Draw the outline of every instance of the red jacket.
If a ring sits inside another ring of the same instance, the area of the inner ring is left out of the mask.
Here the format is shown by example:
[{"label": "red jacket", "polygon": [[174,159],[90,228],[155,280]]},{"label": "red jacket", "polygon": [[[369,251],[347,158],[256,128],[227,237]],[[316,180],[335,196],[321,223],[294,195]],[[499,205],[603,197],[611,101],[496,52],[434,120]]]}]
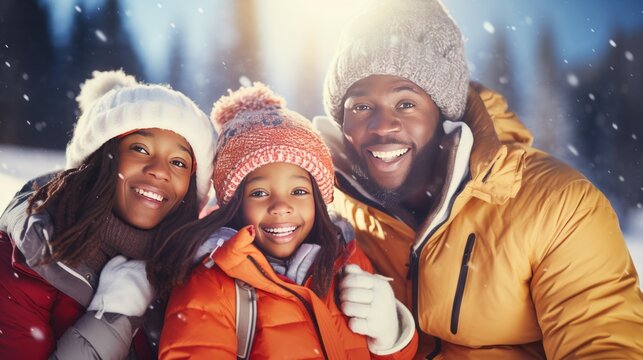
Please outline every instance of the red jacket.
[{"label": "red jacket", "polygon": [[[404,359],[412,358],[417,348],[417,336],[414,329],[411,342],[398,352],[385,356],[379,356],[369,353],[365,336],[352,333],[347,324],[348,318],[342,314],[334,299],[335,287],[334,281],[325,299],[320,299],[310,288],[310,277],[302,287],[276,274],[266,259],[252,243],[255,237],[251,227],[246,227],[229,240],[211,256],[216,265],[209,269],[202,265],[196,269],[187,283],[173,291],[166,312],[159,353],[161,359],[192,358],[215,359],[236,358],[237,341],[235,322],[235,277],[255,287],[257,294],[257,319],[255,336],[250,358],[277,358],[320,359],[326,357],[330,359],[367,359],[371,358]],[[373,268],[361,251],[353,251],[336,263],[336,269],[347,263],[355,263],[369,272]]]},{"label": "red jacket", "polygon": [[[4,349],[1,357],[7,359],[45,359],[54,351],[55,341],[86,311],[83,306],[51,285],[26,265],[21,253],[15,249],[6,233],[0,231],[0,310],[0,322],[3,326],[0,338],[0,349]],[[5,352],[16,350],[10,354]]]}]

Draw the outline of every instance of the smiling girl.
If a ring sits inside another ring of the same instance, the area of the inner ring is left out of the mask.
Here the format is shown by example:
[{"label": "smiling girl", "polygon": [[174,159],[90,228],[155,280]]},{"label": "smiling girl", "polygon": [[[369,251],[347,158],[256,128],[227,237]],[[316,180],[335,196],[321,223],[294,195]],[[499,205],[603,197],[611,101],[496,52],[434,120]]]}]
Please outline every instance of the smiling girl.
[{"label": "smiling girl", "polygon": [[140,84],[121,71],[94,72],[94,77],[83,84],[78,100],[82,112],[66,151],[67,169],[57,174],[34,191],[19,192],[0,219],[0,352],[3,358],[123,358],[129,355],[132,337],[154,295],[146,277],[145,262],[163,238],[185,223],[195,220],[209,190],[216,136],[209,119],[184,95],[165,86]]},{"label": "smiling girl", "polygon": [[247,358],[365,359],[370,358],[411,358],[417,346],[413,320],[409,311],[396,301],[387,279],[371,274],[371,265],[359,250],[352,238],[345,238],[339,228],[332,222],[326,207],[333,199],[333,167],[329,151],[304,117],[284,108],[285,102],[258,82],[220,99],[214,106],[212,118],[220,128],[221,138],[216,152],[213,182],[220,208],[198,222],[184,227],[167,240],[148,265],[152,282],[163,293],[186,280],[194,257],[200,244],[218,240],[223,232],[234,232],[221,226],[239,230],[231,239],[218,244],[196,268],[187,282],[172,291],[166,313],[159,354],[162,359],[186,358],[237,359],[235,278],[256,289],[257,313],[255,337]]}]

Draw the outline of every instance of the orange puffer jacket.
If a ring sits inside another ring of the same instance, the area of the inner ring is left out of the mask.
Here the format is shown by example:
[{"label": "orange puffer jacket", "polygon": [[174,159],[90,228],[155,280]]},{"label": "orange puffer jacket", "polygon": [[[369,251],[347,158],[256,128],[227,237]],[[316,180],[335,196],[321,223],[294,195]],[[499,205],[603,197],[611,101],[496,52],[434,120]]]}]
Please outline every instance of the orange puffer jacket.
[{"label": "orange puffer jacket", "polygon": [[[173,291],[168,304],[160,345],[160,359],[236,359],[237,341],[235,322],[235,277],[255,287],[257,298],[257,319],[255,337],[249,358],[336,359],[411,359],[417,348],[417,336],[414,330],[411,342],[399,351],[387,356],[378,356],[370,353],[364,336],[353,333],[347,326],[348,318],[343,315],[334,300],[335,286],[334,281],[326,297],[321,299],[307,286],[302,286],[286,281],[275,273],[266,259],[253,244],[254,232],[250,226],[241,230],[211,255],[216,265],[211,268],[200,266],[195,269],[188,282]],[[372,268],[365,256],[355,248],[352,240],[352,251],[336,262],[336,269],[347,263],[355,263],[369,272]],[[310,285],[310,277],[305,284]]]}]

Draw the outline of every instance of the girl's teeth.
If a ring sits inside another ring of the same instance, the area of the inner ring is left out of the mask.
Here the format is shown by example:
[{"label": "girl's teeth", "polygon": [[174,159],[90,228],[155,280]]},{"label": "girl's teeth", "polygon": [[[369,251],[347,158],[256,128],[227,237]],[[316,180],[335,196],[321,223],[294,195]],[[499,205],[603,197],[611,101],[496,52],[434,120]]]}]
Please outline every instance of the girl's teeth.
[{"label": "girl's teeth", "polygon": [[377,158],[385,161],[389,161],[394,159],[407,153],[409,149],[407,148],[408,149],[403,149],[391,151],[371,151],[372,155]]},{"label": "girl's teeth", "polygon": [[146,197],[160,202],[164,199],[162,195],[136,188],[135,191],[136,192],[141,195]]},{"label": "girl's teeth", "polygon": [[292,227],[272,228],[264,228],[264,231],[276,235],[286,235],[292,232],[296,229],[296,226],[290,226]]}]

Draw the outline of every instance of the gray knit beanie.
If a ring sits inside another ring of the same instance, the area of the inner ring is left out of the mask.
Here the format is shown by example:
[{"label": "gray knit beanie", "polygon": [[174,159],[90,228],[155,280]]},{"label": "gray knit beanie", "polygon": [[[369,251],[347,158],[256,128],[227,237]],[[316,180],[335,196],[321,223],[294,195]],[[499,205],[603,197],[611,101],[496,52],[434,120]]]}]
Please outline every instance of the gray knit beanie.
[{"label": "gray knit beanie", "polygon": [[464,114],[469,78],[462,37],[459,29],[439,0],[401,0],[399,1],[383,1],[356,17],[343,31],[335,55],[327,72],[324,87],[323,100],[326,113],[336,121],[341,123],[343,118],[343,103],[346,92],[354,83],[371,75],[392,75],[406,78],[419,86],[430,96],[446,119],[457,120]]}]

